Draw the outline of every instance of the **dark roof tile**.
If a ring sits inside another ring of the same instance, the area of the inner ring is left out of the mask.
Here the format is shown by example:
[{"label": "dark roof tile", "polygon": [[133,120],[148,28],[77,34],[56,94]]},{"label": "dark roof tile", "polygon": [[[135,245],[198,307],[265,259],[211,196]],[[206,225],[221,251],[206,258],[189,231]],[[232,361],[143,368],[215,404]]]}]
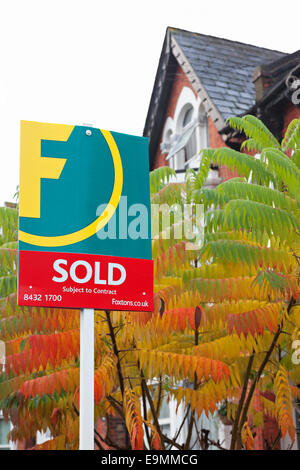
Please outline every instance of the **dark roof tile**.
[{"label": "dark roof tile", "polygon": [[211,97],[221,114],[225,119],[230,115],[238,115],[243,111],[250,108],[255,102],[255,93],[251,78],[254,70],[258,65],[274,61],[288,54],[280,52],[224,39],[170,28],[171,33],[179,45],[184,54],[208,93]]}]

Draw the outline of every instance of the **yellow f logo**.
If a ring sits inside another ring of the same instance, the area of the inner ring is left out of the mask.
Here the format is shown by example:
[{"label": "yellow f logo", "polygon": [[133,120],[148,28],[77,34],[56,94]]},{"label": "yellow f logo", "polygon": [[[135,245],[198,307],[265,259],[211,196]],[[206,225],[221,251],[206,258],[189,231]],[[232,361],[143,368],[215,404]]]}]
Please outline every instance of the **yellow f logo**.
[{"label": "yellow f logo", "polygon": [[66,158],[50,158],[41,156],[41,140],[56,140],[67,141],[74,127],[71,125],[59,125],[35,122],[21,121],[21,148],[20,171],[20,194],[22,194],[20,201],[20,217],[40,218],[41,196],[41,178],[59,179],[62,171],[66,162]]},{"label": "yellow f logo", "polygon": [[[69,125],[51,124],[26,121],[21,121],[21,152],[20,175],[20,217],[40,218],[41,204],[41,178],[59,179],[62,171],[66,162],[66,158],[50,158],[41,156],[41,140],[63,141],[67,141],[75,126]],[[100,130],[108,146],[112,157],[114,168],[114,184],[110,199],[104,211],[94,220],[88,225],[83,227],[78,230],[62,235],[39,235],[26,232],[19,230],[19,240],[32,245],[46,247],[54,247],[65,246],[77,243],[96,234],[100,229],[106,225],[113,215],[117,208],[122,193],[123,183],[123,175],[122,160],[116,143],[111,133],[106,130]]]}]

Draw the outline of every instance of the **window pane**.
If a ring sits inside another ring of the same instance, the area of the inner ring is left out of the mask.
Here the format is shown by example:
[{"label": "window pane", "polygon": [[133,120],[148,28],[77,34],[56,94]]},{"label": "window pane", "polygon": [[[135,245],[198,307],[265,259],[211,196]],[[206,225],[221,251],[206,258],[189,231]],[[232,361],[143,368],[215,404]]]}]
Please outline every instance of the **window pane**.
[{"label": "window pane", "polygon": [[195,129],[187,143],[185,148],[186,154],[186,161],[190,160],[190,159],[196,155],[196,140]]},{"label": "window pane", "polygon": [[171,417],[170,416],[170,408],[166,398],[165,396],[162,401],[160,410],[159,419],[163,419]]},{"label": "window pane", "polygon": [[[206,416],[204,411],[198,419],[197,413],[196,416],[199,432],[201,429],[205,429],[209,431],[209,438],[214,441],[217,441],[219,437],[218,429],[220,425],[220,421],[216,412],[212,417],[210,414],[208,419]],[[195,450],[202,450],[198,439],[197,438],[198,436],[194,427],[193,428],[192,433],[192,437],[191,442],[195,442],[197,440],[193,448]],[[209,446],[209,450],[218,450],[213,446]]]},{"label": "window pane", "polygon": [[175,170],[185,169],[185,149],[181,149],[175,156]]},{"label": "window pane", "polygon": [[8,442],[7,436],[10,430],[10,425],[9,421],[7,424],[4,420],[5,419],[0,419],[0,445],[4,445],[9,443]]},{"label": "window pane", "polygon": [[192,107],[188,109],[184,116],[183,123],[183,127],[184,127],[190,122],[191,122],[193,112],[193,108]]},{"label": "window pane", "polygon": [[164,425],[160,425],[162,433],[169,437],[171,437],[170,432],[170,424],[162,424]]}]

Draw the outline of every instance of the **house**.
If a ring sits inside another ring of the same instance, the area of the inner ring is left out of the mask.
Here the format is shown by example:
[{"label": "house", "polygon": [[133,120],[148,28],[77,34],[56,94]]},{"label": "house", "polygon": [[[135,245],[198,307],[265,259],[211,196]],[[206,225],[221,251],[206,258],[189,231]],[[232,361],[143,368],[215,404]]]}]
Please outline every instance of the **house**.
[{"label": "house", "polygon": [[[201,148],[210,147],[217,148],[225,145],[239,150],[243,138],[231,129],[226,122],[229,117],[253,114],[262,119],[275,135],[280,138],[291,119],[300,116],[299,104],[300,100],[300,51],[289,54],[224,39],[181,30],[169,27],[167,29],[150,102],[143,134],[149,138],[150,170],[167,164],[174,168],[179,175],[189,167],[197,167],[197,155]],[[210,184],[215,185],[229,176],[227,169],[212,169]]]},{"label": "house", "polygon": [[[209,147],[216,148],[227,146],[239,151],[244,137],[230,127],[227,122],[228,117],[252,114],[261,119],[279,140],[293,118],[300,118],[300,51],[290,54],[238,42],[168,27],[166,33],[156,75],[143,134],[149,139],[150,170],[167,164],[177,172],[177,181],[183,181],[185,172],[189,168],[198,168],[200,159],[199,150]],[[255,438],[257,449],[267,448],[270,441],[278,432],[275,421],[266,417],[264,429]],[[212,188],[235,175],[226,168],[212,166],[205,185]],[[213,432],[217,433],[217,437],[228,442],[230,431],[229,427],[215,421],[207,424]],[[297,422],[298,442],[294,446],[300,448],[300,421],[298,413],[295,409],[295,418]],[[180,420],[176,414],[171,415],[172,402],[169,414],[170,424]],[[281,448],[286,448],[290,443],[281,441]]]}]

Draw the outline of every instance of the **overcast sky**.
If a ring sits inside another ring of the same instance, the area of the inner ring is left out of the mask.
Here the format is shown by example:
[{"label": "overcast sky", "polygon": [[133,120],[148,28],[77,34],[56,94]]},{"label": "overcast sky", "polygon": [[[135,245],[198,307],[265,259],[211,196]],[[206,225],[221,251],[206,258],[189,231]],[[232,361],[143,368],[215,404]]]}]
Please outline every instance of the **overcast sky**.
[{"label": "overcast sky", "polygon": [[299,5],[297,0],[281,1],[252,0],[247,2],[234,0],[158,0],[147,1],[123,0],[0,0],[0,156],[1,160],[0,179],[0,206],[6,200],[11,201],[19,178],[19,123],[21,119],[58,123],[76,124],[91,123],[98,127],[141,136],[143,129],[166,27],[171,26],[292,53],[299,48]]}]

